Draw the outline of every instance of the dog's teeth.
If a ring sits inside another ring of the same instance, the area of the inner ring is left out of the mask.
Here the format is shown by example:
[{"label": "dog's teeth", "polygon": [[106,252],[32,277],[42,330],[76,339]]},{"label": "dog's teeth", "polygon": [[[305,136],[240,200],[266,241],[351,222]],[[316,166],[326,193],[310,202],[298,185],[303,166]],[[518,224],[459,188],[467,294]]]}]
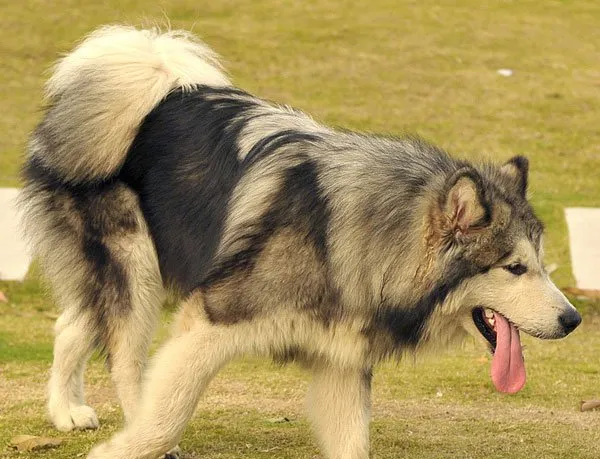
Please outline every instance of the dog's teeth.
[{"label": "dog's teeth", "polygon": [[491,309],[486,308],[484,312],[485,314],[486,320],[491,327],[493,327],[495,326],[495,322],[494,313]]}]

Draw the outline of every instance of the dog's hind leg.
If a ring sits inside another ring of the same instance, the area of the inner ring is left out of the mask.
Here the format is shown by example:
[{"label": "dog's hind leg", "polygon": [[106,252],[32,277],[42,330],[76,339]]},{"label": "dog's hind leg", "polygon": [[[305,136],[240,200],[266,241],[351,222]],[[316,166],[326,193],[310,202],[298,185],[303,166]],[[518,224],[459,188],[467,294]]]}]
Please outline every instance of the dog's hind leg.
[{"label": "dog's hind leg", "polygon": [[[135,415],[141,390],[141,382],[149,348],[157,323],[164,294],[154,247],[140,215],[137,231],[106,238],[101,242],[87,242],[96,246],[91,264],[73,243],[68,250],[74,266],[80,266],[79,270],[65,268],[50,270],[50,277],[58,293],[58,300],[64,311],[56,323],[56,335],[53,366],[49,386],[49,412],[54,425],[61,430],[70,430],[74,428],[98,428],[98,420],[92,409],[83,403],[83,374],[86,360],[97,346],[106,354],[112,378],[117,390],[126,421],[130,422]],[[63,281],[68,287],[56,288]],[[67,279],[65,273],[71,274]]]},{"label": "dog's hind leg", "polygon": [[104,344],[112,379],[117,391],[126,422],[130,423],[135,417],[140,397],[142,378],[146,363],[149,349],[158,321],[164,294],[154,247],[148,234],[141,232],[119,238],[107,244],[112,256],[125,270],[128,287],[128,302],[125,312],[113,315],[110,319],[110,328]]},{"label": "dog's hind leg", "polygon": [[340,369],[324,366],[315,368],[310,388],[308,400],[309,416],[325,457],[329,459],[369,459],[369,434],[371,381],[372,375],[370,370],[360,370]]},{"label": "dog's hind leg", "polygon": [[49,381],[49,399],[48,406],[50,419],[60,431],[68,431],[75,428],[84,429],[94,429],[98,427],[98,419],[93,409],[85,404],[83,390],[83,375],[86,362],[94,347],[94,335],[87,315],[83,314],[72,315],[72,310],[67,309],[58,319],[55,326],[54,360]]},{"label": "dog's hind leg", "polygon": [[83,373],[86,360],[95,348],[99,348],[106,353],[112,368],[112,373],[127,420],[134,416],[140,390],[141,376],[163,297],[163,288],[155,250],[140,209],[137,196],[122,183],[113,183],[100,187],[83,188],[76,193],[58,188],[51,192],[38,190],[33,186],[24,194],[28,204],[25,214],[32,244],[63,313],[57,322],[53,367],[49,385],[49,414],[56,427],[62,430],[97,427],[98,421],[94,412],[83,402]]},{"label": "dog's hind leg", "polygon": [[226,327],[213,325],[203,321],[197,321],[164,345],[153,361],[152,367],[148,372],[138,413],[133,422],[109,441],[93,449],[87,459],[127,458],[132,459],[155,459],[177,444],[186,425],[194,412],[200,396],[211,380],[223,365],[242,352],[250,350],[251,340],[239,333],[236,326]]},{"label": "dog's hind leg", "polygon": [[107,360],[113,382],[119,398],[126,424],[130,423],[135,418],[140,398],[143,373],[146,365],[147,357],[153,334],[155,321],[151,317],[145,316],[138,321],[133,313],[130,317],[120,319],[107,345]]}]

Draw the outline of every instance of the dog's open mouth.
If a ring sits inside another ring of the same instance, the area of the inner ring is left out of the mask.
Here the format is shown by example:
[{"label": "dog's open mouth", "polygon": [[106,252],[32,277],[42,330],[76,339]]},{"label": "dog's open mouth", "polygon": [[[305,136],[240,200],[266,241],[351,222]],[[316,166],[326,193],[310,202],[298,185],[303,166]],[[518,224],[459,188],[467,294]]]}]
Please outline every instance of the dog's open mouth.
[{"label": "dog's open mouth", "polygon": [[472,318],[478,330],[488,342],[493,355],[491,370],[492,381],[498,391],[508,393],[516,393],[524,386],[526,379],[526,374],[519,333],[517,327],[501,314],[488,308],[478,307],[472,310]]},{"label": "dog's open mouth", "polygon": [[495,325],[494,313],[491,309],[480,307],[473,309],[472,314],[473,320],[477,328],[482,335],[489,343],[491,353],[494,354],[497,346],[497,335]]}]

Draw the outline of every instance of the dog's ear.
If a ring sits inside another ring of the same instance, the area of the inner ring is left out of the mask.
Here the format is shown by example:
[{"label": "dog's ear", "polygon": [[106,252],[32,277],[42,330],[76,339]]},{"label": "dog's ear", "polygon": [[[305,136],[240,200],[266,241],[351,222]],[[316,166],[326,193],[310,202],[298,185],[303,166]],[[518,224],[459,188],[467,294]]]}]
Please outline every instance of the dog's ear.
[{"label": "dog's ear", "polygon": [[512,158],[501,167],[501,172],[512,179],[516,185],[518,191],[521,196],[525,197],[526,195],[528,183],[528,178],[529,162],[527,158],[523,156],[516,156]]},{"label": "dog's ear", "polygon": [[466,167],[458,170],[450,177],[446,184],[445,201],[443,205],[443,211],[445,215],[445,221],[454,235],[467,235],[475,230],[483,228],[489,224],[491,216],[491,210],[490,205],[485,196],[485,192],[481,178],[477,172],[470,168]]}]

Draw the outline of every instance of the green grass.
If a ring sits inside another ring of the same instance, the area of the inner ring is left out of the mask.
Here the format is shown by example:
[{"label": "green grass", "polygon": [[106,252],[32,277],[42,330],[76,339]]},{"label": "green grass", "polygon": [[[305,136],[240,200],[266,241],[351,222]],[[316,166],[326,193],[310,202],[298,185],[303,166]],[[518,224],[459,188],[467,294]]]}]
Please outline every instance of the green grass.
[{"label": "green grass", "polygon": [[[346,0],[301,1],[174,1],[108,0],[101,2],[75,0],[0,2],[0,57],[0,186],[19,186],[18,169],[28,133],[39,118],[43,83],[57,54],[68,51],[82,35],[104,22],[165,23],[168,16],[173,27],[193,29],[220,53],[237,84],[261,96],[301,108],[325,123],[363,131],[398,134],[415,132],[458,155],[473,159],[504,160],[515,154],[526,154],[531,160],[531,193],[533,204],[547,225],[546,262],[559,264],[553,276],[561,287],[573,285],[563,210],[567,206],[600,206],[600,68],[598,64],[600,5],[597,1],[490,1],[458,0],[453,2],[373,0],[365,3]],[[595,458],[600,457],[600,417],[594,413],[577,413],[577,400],[598,396],[600,333],[592,305],[580,303],[588,312],[583,328],[563,342],[544,343],[526,338],[529,382],[523,393],[513,397],[500,396],[491,391],[485,354],[470,343],[437,359],[383,366],[376,374],[373,436],[373,458],[503,458]],[[294,366],[280,369],[261,361],[237,361],[219,376],[206,396],[182,443],[192,458],[312,458],[318,454],[301,409],[308,376]],[[27,457],[3,449],[7,439],[15,434],[27,433],[58,436],[44,418],[43,391],[51,356],[51,328],[56,311],[44,298],[35,273],[23,284],[0,284],[12,302],[0,306],[0,457]],[[56,451],[36,453],[30,457],[72,458],[115,430],[121,421],[110,382],[98,359],[89,366],[89,398],[98,409],[103,425],[100,431],[59,435],[67,441]],[[295,421],[287,424],[271,424],[268,419],[286,415]],[[495,73],[498,68],[512,68],[515,75],[507,79]]]}]

